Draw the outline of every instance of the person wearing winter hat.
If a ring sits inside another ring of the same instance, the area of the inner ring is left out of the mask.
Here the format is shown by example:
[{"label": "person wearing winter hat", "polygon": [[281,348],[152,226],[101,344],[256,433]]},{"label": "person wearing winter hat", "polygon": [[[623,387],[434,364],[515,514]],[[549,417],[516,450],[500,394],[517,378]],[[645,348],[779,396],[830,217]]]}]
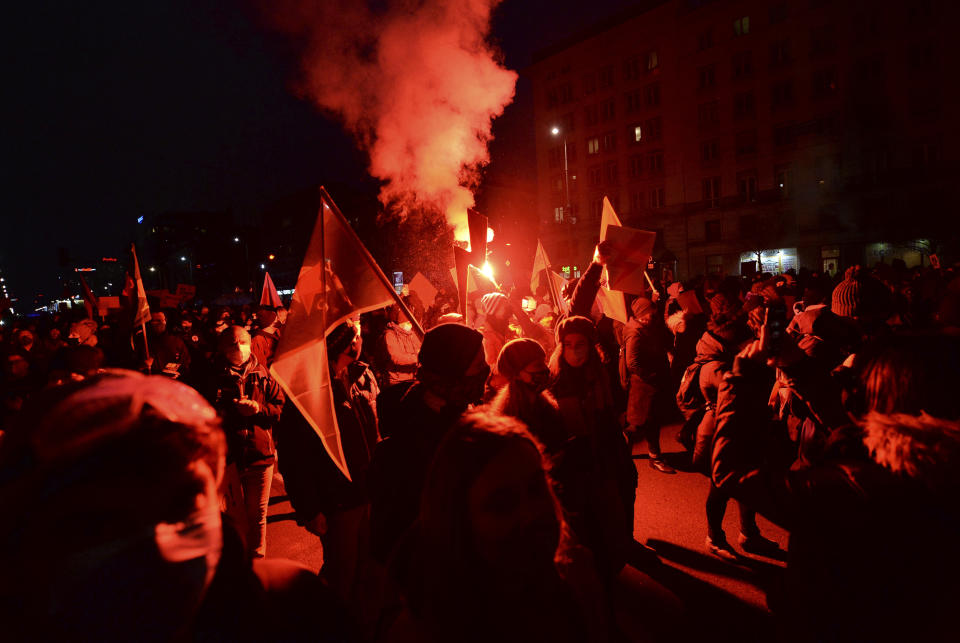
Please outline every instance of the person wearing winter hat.
[{"label": "person wearing winter hat", "polygon": [[557,326],[557,346],[550,360],[551,382],[550,391],[556,399],[564,427],[574,443],[569,452],[578,455],[580,477],[587,481],[582,488],[596,489],[596,494],[578,511],[579,519],[573,520],[574,529],[597,555],[599,567],[614,575],[625,562],[628,549],[633,544],[633,515],[637,481],[637,472],[620,424],[611,389],[611,384],[596,347],[596,331],[590,319],[580,316],[564,318]]},{"label": "person wearing winter hat", "polygon": [[484,358],[483,336],[478,331],[461,324],[445,323],[430,329],[424,336],[418,356],[418,366],[414,380],[400,383],[383,391],[378,400],[381,440],[375,449],[368,476],[371,505],[371,550],[376,559],[384,563],[417,516],[424,477],[437,447],[446,433],[469,407],[481,400],[490,369]]},{"label": "person wearing winter hat", "polygon": [[349,319],[335,328],[327,337],[328,361],[334,406],[341,445],[350,477],[346,477],[333,462],[320,438],[295,407],[287,404],[276,428],[279,467],[298,522],[323,541],[324,559],[321,574],[347,605],[357,605],[358,581],[369,559],[366,540],[360,536],[369,530],[369,499],[367,491],[367,474],[372,456],[379,438],[376,400],[379,393],[378,382],[368,365],[359,359],[362,343],[359,322]]},{"label": "person wearing winter hat", "polygon": [[256,313],[256,318],[259,328],[253,335],[251,343],[251,350],[261,364],[269,368],[272,362],[280,336],[280,324],[277,312],[273,307],[261,306]]},{"label": "person wearing winter hat", "polygon": [[672,474],[676,471],[662,460],[660,446],[660,428],[669,415],[672,398],[670,392],[670,370],[666,338],[667,332],[653,302],[645,297],[637,297],[631,304],[633,316],[626,326],[624,333],[624,349],[621,353],[621,383],[628,392],[627,414],[628,434],[647,440],[651,467],[662,473]]},{"label": "person wearing winter hat", "polygon": [[873,277],[862,266],[858,265],[847,269],[844,280],[835,287],[831,296],[831,309],[833,313],[841,317],[848,317],[856,320],[869,329],[884,321],[889,312],[890,294],[884,285]]},{"label": "person wearing winter hat", "polygon": [[568,434],[563,428],[556,401],[547,389],[550,382],[550,372],[546,364],[546,354],[540,344],[532,339],[520,338],[508,342],[502,350],[497,362],[497,370],[507,381],[489,405],[492,411],[522,420],[549,452],[554,452],[561,447]]}]

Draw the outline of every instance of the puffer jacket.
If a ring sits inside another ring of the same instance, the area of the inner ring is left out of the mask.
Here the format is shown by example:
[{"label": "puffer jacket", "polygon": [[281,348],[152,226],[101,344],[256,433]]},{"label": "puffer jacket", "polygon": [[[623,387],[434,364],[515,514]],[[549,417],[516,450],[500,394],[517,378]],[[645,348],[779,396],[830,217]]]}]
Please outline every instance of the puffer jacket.
[{"label": "puffer jacket", "polygon": [[[858,423],[835,428],[818,463],[796,471],[768,466],[755,446],[757,433],[766,430],[766,367],[739,357],[719,390],[712,476],[719,487],[790,530],[789,559],[782,595],[768,595],[768,602],[781,619],[788,641],[820,641],[955,640],[955,611],[960,595],[955,579],[960,571],[960,512],[956,501],[960,487],[960,423],[927,416],[871,414]],[[829,403],[819,407],[826,418],[832,414]],[[817,385],[797,377],[798,386]]]}]

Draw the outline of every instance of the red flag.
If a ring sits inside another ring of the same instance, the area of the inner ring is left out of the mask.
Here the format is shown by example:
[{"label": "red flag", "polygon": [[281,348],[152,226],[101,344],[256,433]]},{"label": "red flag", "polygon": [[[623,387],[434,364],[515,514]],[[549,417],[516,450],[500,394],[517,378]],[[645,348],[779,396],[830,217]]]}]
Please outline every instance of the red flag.
[{"label": "red flag", "polygon": [[87,312],[88,318],[93,319],[94,317],[94,311],[98,309],[98,304],[97,299],[92,292],[87,283],[82,275],[80,275],[80,281],[84,303]]},{"label": "red flag", "polygon": [[265,272],[265,277],[261,296],[260,305],[276,308],[282,307],[282,302],[271,278],[268,272]]},{"label": "red flag", "polygon": [[345,476],[350,477],[344,455],[334,407],[327,353],[326,336],[341,323],[354,315],[389,305],[399,300],[392,285],[336,207],[325,190],[321,187],[321,207],[297,282],[288,317],[270,372],[318,435],[331,458]]},{"label": "red flag", "polygon": [[136,309],[134,321],[134,327],[143,325],[150,320],[150,312],[146,294],[141,275],[134,244],[131,244],[131,249],[134,272],[133,278],[136,285]]}]

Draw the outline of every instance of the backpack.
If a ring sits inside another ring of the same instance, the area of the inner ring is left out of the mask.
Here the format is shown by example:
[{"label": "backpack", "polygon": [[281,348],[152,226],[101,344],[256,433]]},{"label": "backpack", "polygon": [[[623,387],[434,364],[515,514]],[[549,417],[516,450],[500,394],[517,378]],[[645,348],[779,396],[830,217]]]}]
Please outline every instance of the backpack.
[{"label": "backpack", "polygon": [[706,406],[707,402],[701,389],[699,379],[702,363],[695,361],[686,368],[682,377],[676,396],[677,405],[686,420],[688,419],[695,413]]}]

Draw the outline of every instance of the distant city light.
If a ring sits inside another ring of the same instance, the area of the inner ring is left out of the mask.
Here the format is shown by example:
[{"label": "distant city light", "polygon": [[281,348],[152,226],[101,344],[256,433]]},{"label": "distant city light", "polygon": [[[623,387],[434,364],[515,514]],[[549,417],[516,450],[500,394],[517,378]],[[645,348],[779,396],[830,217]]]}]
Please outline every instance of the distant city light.
[{"label": "distant city light", "polygon": [[235,243],[239,243],[239,239],[238,237],[234,237],[233,240]]},{"label": "distant city light", "polygon": [[260,265],[261,269],[265,269],[265,264],[261,263]]},{"label": "distant city light", "polygon": [[268,260],[272,260],[271,261],[275,259],[275,255],[274,254],[270,254],[268,257]]},{"label": "distant city light", "polygon": [[150,272],[154,272],[156,271],[156,267],[152,266],[150,266],[149,269]]},{"label": "distant city light", "polygon": [[551,129],[551,134],[556,135],[557,135],[561,132],[560,131],[559,127],[555,126]]},{"label": "distant city light", "polygon": [[144,220],[144,216],[139,216],[137,220],[138,225],[139,224],[142,224]]},{"label": "distant city light", "polygon": [[184,262],[187,260],[185,256],[181,256],[180,259],[183,263]]}]

